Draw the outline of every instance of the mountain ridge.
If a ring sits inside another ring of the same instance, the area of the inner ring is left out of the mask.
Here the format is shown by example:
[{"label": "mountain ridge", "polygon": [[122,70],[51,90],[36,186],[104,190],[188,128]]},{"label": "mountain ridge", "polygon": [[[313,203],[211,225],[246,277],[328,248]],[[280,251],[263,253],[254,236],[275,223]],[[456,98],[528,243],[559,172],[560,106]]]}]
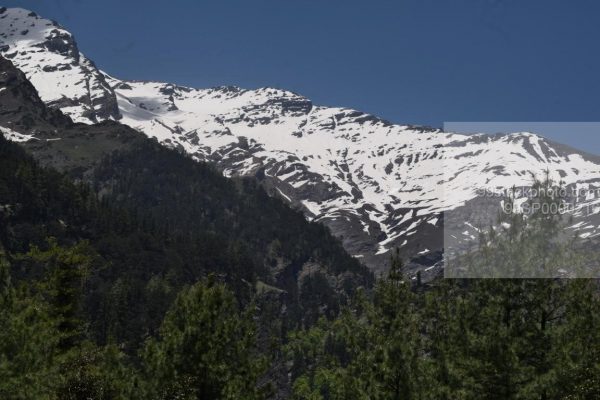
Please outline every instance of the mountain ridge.
[{"label": "mountain ridge", "polygon": [[[550,168],[552,177],[572,185],[587,183],[590,189],[596,186],[600,175],[600,163],[597,158],[529,133],[523,133],[511,136],[465,135],[433,128],[394,124],[372,115],[348,108],[319,106],[300,94],[276,88],[243,89],[233,86],[198,89],[162,82],[121,80],[101,71],[75,67],[87,59],[80,53],[70,33],[37,16],[32,16],[25,10],[8,9],[0,13],[0,51],[22,69],[37,88],[36,79],[54,83],[51,90],[41,90],[40,95],[47,104],[62,110],[77,122],[92,123],[102,120],[116,120],[158,140],[162,144],[186,153],[196,160],[212,162],[227,176],[253,176],[260,180],[270,193],[304,212],[308,219],[324,222],[340,240],[351,254],[376,270],[382,270],[392,249],[398,247],[405,259],[443,251],[444,212],[469,205],[482,187],[492,190],[531,184],[530,176]],[[22,34],[17,27],[43,25],[39,31]],[[57,41],[54,29],[59,29],[63,47],[48,45]],[[92,91],[82,89],[82,83],[91,82]],[[65,64],[74,65],[71,69],[60,70]],[[15,26],[6,29],[7,19]],[[63,100],[56,102],[58,93]]]}]

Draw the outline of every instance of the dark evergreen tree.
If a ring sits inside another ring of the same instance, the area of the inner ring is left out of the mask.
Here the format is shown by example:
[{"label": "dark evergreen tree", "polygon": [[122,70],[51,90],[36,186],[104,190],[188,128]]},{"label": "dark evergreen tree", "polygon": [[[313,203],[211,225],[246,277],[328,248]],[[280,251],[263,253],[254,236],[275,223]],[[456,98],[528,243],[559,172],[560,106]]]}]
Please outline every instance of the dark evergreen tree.
[{"label": "dark evergreen tree", "polygon": [[416,298],[412,291],[410,282],[403,276],[401,260],[396,252],[392,259],[389,277],[378,282],[372,302],[359,295],[352,306],[343,310],[341,316],[330,322],[323,319],[312,329],[296,332],[291,335],[287,350],[294,363],[294,395],[300,399],[364,399],[371,398],[394,399],[422,399],[426,390],[422,358],[422,344]]},{"label": "dark evergreen tree", "polygon": [[150,339],[145,347],[143,357],[147,387],[147,398],[168,399],[180,398],[191,399],[263,399],[265,388],[258,387],[258,379],[266,369],[266,361],[256,350],[256,328],[251,309],[240,312],[233,294],[224,285],[210,281],[200,282],[181,292],[166,315],[156,339]]},{"label": "dark evergreen tree", "polygon": [[15,288],[11,282],[9,265],[4,255],[0,250],[0,398],[7,399],[53,399],[57,383],[60,377],[55,359],[58,353],[59,338],[56,321],[51,318],[48,308],[42,299],[28,293],[27,288],[19,289]]}]

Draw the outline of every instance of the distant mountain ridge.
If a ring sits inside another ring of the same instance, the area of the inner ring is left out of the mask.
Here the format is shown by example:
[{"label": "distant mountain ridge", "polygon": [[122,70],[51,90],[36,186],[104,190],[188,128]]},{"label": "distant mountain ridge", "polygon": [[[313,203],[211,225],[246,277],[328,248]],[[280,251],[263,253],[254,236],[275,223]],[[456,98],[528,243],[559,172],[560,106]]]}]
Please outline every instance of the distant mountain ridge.
[{"label": "distant mountain ridge", "polygon": [[[213,162],[228,176],[255,176],[276,196],[303,210],[307,218],[323,222],[340,238],[348,252],[375,269],[384,265],[391,249],[399,246],[405,258],[421,259],[425,265],[435,263],[444,246],[443,229],[445,212],[472,206],[481,188],[494,190],[531,184],[531,175],[549,170],[552,177],[569,185],[584,186],[592,190],[600,185],[600,163],[598,159],[530,133],[503,135],[463,135],[407,125],[397,125],[353,109],[318,106],[305,97],[285,90],[270,88],[250,90],[229,86],[206,89],[195,89],[161,82],[123,81],[99,70],[80,51],[73,36],[58,24],[26,10],[1,8],[0,13],[0,52],[24,72],[38,90],[43,101],[52,107],[60,109],[75,121],[89,124],[106,120],[116,120],[159,140],[162,144],[190,154],[196,160]],[[598,235],[596,221],[575,227],[589,237]],[[476,236],[476,229],[465,220],[464,232],[460,230],[466,241]],[[599,199],[585,198],[580,204],[594,205]]]}]

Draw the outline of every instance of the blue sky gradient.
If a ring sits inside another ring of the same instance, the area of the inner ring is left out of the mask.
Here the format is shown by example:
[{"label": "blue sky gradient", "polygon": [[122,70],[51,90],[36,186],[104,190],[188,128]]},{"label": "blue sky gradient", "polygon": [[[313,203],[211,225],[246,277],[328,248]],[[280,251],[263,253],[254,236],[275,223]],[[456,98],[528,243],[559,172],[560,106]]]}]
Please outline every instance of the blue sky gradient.
[{"label": "blue sky gradient", "polygon": [[[166,81],[196,87],[206,87],[232,84],[247,88],[271,86],[292,90],[308,97],[318,104],[350,107],[375,114],[396,123],[420,124],[441,127],[445,121],[600,121],[600,54],[598,50],[600,2],[588,0],[414,0],[376,1],[334,0],[320,1],[242,0],[212,1],[22,0],[5,1],[3,5],[23,7],[58,21],[75,35],[81,50],[104,70],[120,78]],[[600,154],[600,135],[581,135],[558,134],[554,139]]]}]

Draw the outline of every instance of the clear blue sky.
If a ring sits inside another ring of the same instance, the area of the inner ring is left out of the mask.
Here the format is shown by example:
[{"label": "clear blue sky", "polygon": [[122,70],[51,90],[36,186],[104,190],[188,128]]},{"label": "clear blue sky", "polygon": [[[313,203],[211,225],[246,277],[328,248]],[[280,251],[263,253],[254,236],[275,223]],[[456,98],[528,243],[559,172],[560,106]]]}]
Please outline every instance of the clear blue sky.
[{"label": "clear blue sky", "polygon": [[[284,88],[303,94],[319,104],[351,107],[373,113],[394,122],[442,126],[444,121],[600,121],[600,22],[600,2],[593,0],[397,0],[390,1],[316,0],[137,1],[129,0],[22,0],[4,2],[6,6],[20,6],[56,20],[74,33],[82,51],[96,62],[98,66],[117,77],[166,81],[197,87],[233,84],[249,88],[272,86]],[[589,141],[578,146],[600,152],[600,136],[586,135]],[[556,139],[576,145],[567,135]]]}]

